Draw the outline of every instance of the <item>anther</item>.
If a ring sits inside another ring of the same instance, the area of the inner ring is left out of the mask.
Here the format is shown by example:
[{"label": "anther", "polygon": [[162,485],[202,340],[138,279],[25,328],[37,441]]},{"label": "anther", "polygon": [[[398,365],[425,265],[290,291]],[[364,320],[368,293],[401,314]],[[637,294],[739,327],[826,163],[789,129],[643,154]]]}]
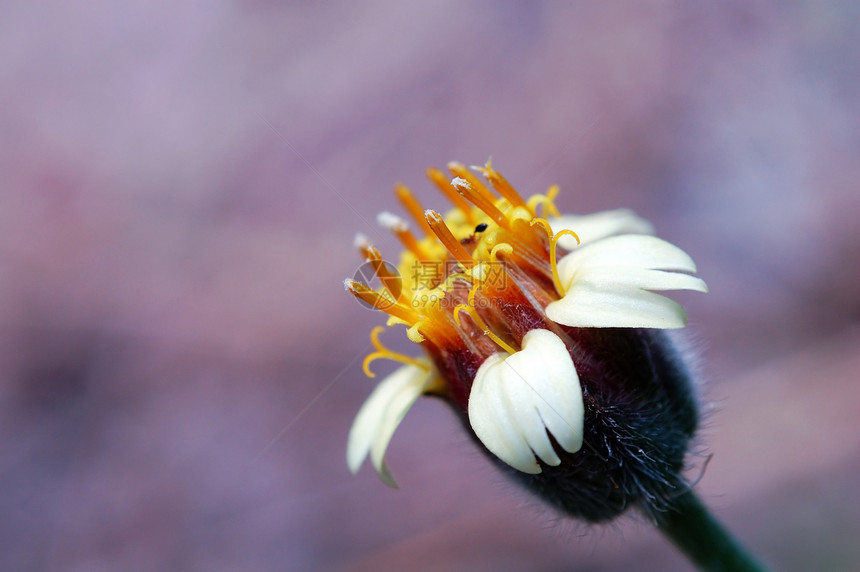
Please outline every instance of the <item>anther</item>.
[{"label": "anther", "polygon": [[488,188],[466,167],[462,164],[457,162],[450,162],[447,166],[451,174],[466,181],[477,194],[483,197],[492,204],[497,199]]}]

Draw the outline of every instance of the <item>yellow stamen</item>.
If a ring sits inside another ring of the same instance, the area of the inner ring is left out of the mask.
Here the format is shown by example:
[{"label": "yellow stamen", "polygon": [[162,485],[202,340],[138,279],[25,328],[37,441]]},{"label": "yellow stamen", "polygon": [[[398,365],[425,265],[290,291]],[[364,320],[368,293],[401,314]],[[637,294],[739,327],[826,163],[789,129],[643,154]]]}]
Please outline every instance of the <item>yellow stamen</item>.
[{"label": "yellow stamen", "polygon": [[[502,175],[493,169],[489,158],[484,167],[473,166],[472,168],[482,173],[499,195],[506,199],[514,206],[519,206],[529,208],[527,203]],[[536,213],[532,212],[533,216]]]},{"label": "yellow stamen", "polygon": [[381,358],[388,359],[402,363],[415,366],[428,371],[430,369],[427,364],[416,359],[393,351],[383,346],[379,339],[380,333],[386,329],[382,326],[377,326],[372,330],[370,335],[372,343],[377,351],[370,354],[365,358],[362,365],[364,373],[371,378],[377,376],[369,369],[369,365],[374,361]]},{"label": "yellow stamen", "polygon": [[470,224],[475,224],[475,219],[472,206],[461,196],[451,184],[449,179],[440,171],[434,168],[430,168],[425,172],[431,181],[452,203],[457,208],[464,213],[467,219]]},{"label": "yellow stamen", "polygon": [[536,213],[536,210],[539,205],[543,205],[543,210],[541,214],[544,218],[551,216],[559,217],[561,215],[554,203],[554,200],[559,191],[559,187],[556,185],[552,185],[545,195],[533,195],[528,201],[528,206],[531,211]]},{"label": "yellow stamen", "polygon": [[500,347],[508,353],[512,355],[517,351],[492,332],[477,312],[475,305],[475,297],[477,290],[480,286],[480,283],[475,283],[470,291],[468,299],[468,304],[460,304],[455,307],[453,316],[457,325],[460,326],[460,319],[459,314],[462,310],[469,314],[478,327],[482,330],[484,334]]},{"label": "yellow stamen", "polygon": [[568,229],[564,229],[554,234],[549,223],[545,219],[539,218],[535,218],[529,223],[533,226],[537,225],[542,227],[545,231],[550,241],[549,247],[550,261],[553,282],[558,294],[563,297],[567,291],[560,281],[557,265],[557,243],[560,237],[567,235],[573,236],[579,245],[580,240],[577,234],[573,231]]},{"label": "yellow stamen", "polygon": [[508,255],[512,254],[514,249],[510,244],[506,243],[499,243],[493,247],[490,253],[490,258],[498,260],[498,253],[502,252]]},{"label": "yellow stamen", "polygon": [[400,304],[365,285],[348,278],[344,283],[345,288],[357,298],[386,313],[402,320],[411,325],[416,323],[420,320],[420,316],[410,307]]},{"label": "yellow stamen", "polygon": [[398,183],[395,187],[395,193],[398,199],[407,211],[424,231],[426,234],[431,235],[431,230],[424,217],[424,210],[420,203],[406,186]]},{"label": "yellow stamen", "polygon": [[437,236],[441,242],[455,259],[467,268],[472,267],[475,262],[470,254],[453,235],[445,223],[443,217],[438,213],[428,209],[425,213],[426,220],[431,232]]}]

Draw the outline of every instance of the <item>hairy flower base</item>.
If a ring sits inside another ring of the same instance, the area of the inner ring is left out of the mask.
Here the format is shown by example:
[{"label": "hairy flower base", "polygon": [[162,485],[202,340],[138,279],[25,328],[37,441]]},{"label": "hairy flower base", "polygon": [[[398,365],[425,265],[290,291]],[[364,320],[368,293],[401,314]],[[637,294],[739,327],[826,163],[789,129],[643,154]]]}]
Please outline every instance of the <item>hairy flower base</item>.
[{"label": "hairy flower base", "polygon": [[515,470],[487,451],[488,455],[504,472],[552,506],[568,515],[596,523],[611,520],[634,505],[651,515],[670,509],[673,501],[689,488],[681,475],[685,454],[698,422],[697,404],[687,371],[665,332],[651,329],[571,329],[567,331],[573,341],[572,354],[578,357],[577,365],[585,409],[583,445],[577,453],[567,453],[556,447],[562,462],[556,466],[542,465],[542,473],[534,475]]}]

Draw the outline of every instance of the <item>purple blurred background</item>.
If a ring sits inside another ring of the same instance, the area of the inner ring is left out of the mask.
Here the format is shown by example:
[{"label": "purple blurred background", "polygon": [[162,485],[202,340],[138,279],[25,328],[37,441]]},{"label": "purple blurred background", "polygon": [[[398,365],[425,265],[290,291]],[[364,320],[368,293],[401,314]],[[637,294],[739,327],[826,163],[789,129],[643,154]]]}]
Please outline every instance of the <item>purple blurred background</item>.
[{"label": "purple blurred background", "polygon": [[[341,283],[361,262],[351,245],[356,230],[369,234],[389,258],[397,257],[397,243],[372,225],[377,211],[396,208],[390,191],[395,180],[409,184],[429,208],[447,205],[423,179],[423,169],[452,160],[493,163],[525,195],[560,183],[562,211],[583,213],[625,206],[654,221],[660,234],[692,253],[712,293],[679,295],[691,318],[687,334],[701,356],[707,421],[698,451],[715,454],[697,489],[719,516],[761,558],[782,571],[860,569],[860,405],[860,189],[860,9],[856,2],[595,3],[451,2],[280,3],[271,1],[34,3],[12,0],[0,3],[0,568],[6,570],[423,570],[686,569],[686,561],[640,518],[597,529],[560,521],[501,478],[473,448],[449,411],[435,401],[420,401],[399,428],[388,455],[402,490],[390,491],[367,466],[355,478],[345,469],[345,437],[355,412],[375,384],[360,372],[370,328],[384,320],[344,294]],[[701,471],[702,456],[692,458],[691,480]]]}]

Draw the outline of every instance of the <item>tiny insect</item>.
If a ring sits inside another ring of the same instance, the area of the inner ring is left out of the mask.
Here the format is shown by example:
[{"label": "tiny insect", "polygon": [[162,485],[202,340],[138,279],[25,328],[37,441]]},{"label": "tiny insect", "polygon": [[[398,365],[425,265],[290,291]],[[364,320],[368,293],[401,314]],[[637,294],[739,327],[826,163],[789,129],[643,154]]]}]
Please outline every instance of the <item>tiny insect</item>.
[{"label": "tiny insect", "polygon": [[477,234],[484,232],[488,227],[488,223],[481,223],[476,226],[473,234],[468,237],[461,239],[460,243],[464,246],[474,244],[477,240]]}]

